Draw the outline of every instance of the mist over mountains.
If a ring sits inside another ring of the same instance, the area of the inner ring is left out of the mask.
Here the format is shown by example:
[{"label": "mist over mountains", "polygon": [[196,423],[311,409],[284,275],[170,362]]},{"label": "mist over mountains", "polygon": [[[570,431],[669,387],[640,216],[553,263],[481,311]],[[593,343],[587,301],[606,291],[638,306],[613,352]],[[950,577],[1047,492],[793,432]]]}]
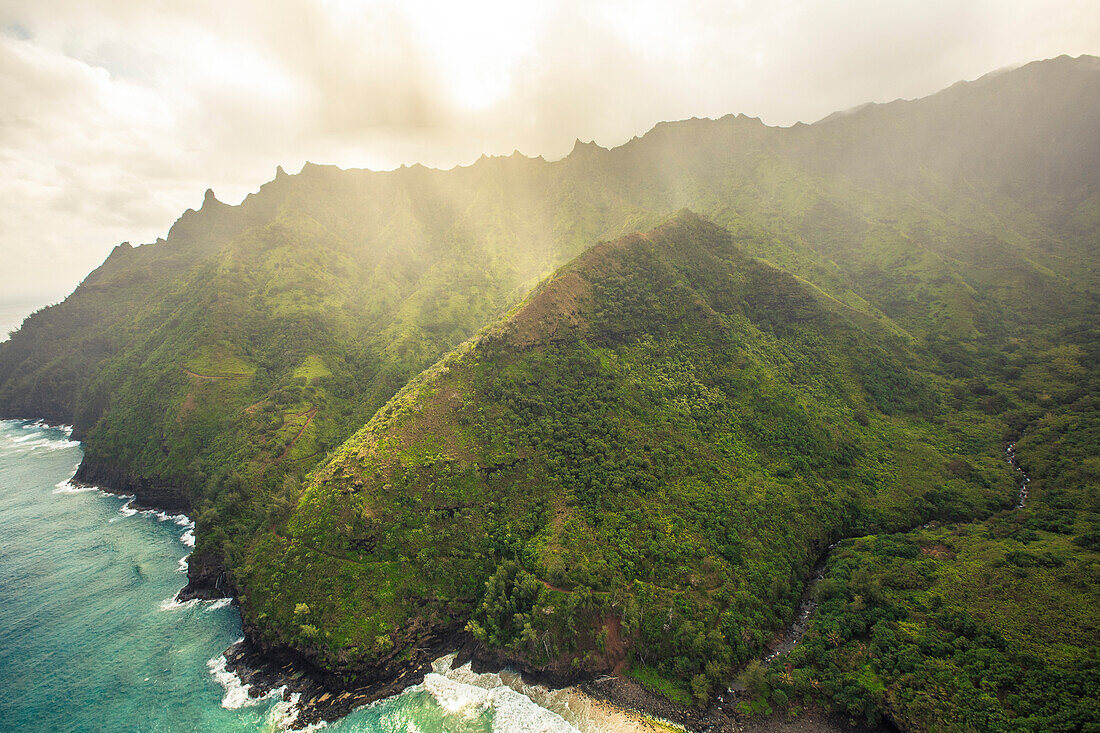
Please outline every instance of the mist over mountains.
[{"label": "mist over mountains", "polygon": [[[794,668],[753,682],[747,704],[783,709],[794,696],[920,731],[953,714],[976,728],[1071,730],[1095,723],[1098,630],[1093,616],[1068,614],[1050,637],[1036,638],[1032,620],[1044,604],[1095,606],[1100,518],[1097,248],[1100,222],[1100,58],[1044,60],[956,85],[928,98],[869,106],[783,129],[742,116],[669,122],[611,151],[580,140],[564,160],[503,156],[444,171],[414,166],[383,173],[308,164],[297,175],[279,174],[236,207],[208,195],[155,244],[121,245],[62,303],[33,314],[0,350],[0,415],[72,424],[86,449],[77,477],[197,519],[187,594],[237,596],[250,643],[267,656],[290,655],[336,690],[363,690],[418,672],[448,645],[466,644],[483,664],[506,663],[562,681],[614,673],[683,705],[705,709],[791,618],[815,562],[836,541],[821,611]],[[1019,438],[1019,459],[1032,477],[1031,504],[1015,512],[1017,485],[1003,445]],[[927,701],[924,665],[936,666],[952,693]],[[1076,691],[1054,700],[1035,691],[1053,679]],[[1029,600],[1007,592],[1014,582],[1044,589]]]}]

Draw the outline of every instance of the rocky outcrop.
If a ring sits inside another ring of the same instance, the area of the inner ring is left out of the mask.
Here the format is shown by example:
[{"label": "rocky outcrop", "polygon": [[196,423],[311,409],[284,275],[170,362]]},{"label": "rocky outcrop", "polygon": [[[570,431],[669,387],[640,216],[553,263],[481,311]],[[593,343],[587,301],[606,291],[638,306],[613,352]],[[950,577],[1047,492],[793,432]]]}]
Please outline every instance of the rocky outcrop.
[{"label": "rocky outcrop", "polygon": [[190,499],[184,490],[177,485],[158,479],[152,479],[134,474],[122,466],[108,462],[96,460],[85,456],[72,480],[75,485],[94,486],[111,493],[135,496],[135,504],[143,508],[151,508],[170,513],[189,513],[191,509]]},{"label": "rocky outcrop", "polygon": [[479,642],[471,641],[461,649],[453,664],[456,668],[470,661],[473,671],[480,673],[498,672],[505,668],[513,669],[521,673],[525,681],[553,688],[561,688],[584,683],[613,673],[613,667],[603,658],[586,657],[581,664],[576,665],[572,663],[573,655],[567,654],[547,664],[532,664],[524,655],[502,649],[490,648]]},{"label": "rocky outcrop", "polygon": [[312,654],[279,645],[265,643],[260,634],[245,623],[245,639],[226,650],[227,670],[237,675],[253,697],[262,697],[282,687],[285,700],[297,694],[297,715],[292,727],[301,728],[342,717],[354,709],[383,698],[394,696],[409,687],[420,683],[431,670],[433,661],[470,643],[469,636],[458,627],[409,628],[405,633],[418,636],[421,641],[408,655],[396,652],[368,665],[335,673],[322,668]]},{"label": "rocky outcrop", "polygon": [[177,601],[182,602],[194,599],[203,600],[213,600],[226,597],[235,598],[238,591],[231,581],[221,558],[201,551],[195,551],[188,559],[188,583],[177,595]]}]

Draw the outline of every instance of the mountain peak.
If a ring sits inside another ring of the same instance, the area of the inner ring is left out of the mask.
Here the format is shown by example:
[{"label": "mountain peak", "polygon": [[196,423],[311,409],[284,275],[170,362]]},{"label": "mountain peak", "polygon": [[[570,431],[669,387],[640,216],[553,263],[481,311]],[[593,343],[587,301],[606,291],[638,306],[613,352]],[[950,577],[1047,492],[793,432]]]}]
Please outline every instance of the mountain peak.
[{"label": "mountain peak", "polygon": [[607,149],[597,144],[592,140],[584,142],[579,138],[577,138],[569,157],[576,156],[590,156],[598,153],[607,152]]},{"label": "mountain peak", "polygon": [[342,171],[339,167],[333,164],[318,164],[310,161],[305,161],[299,175],[319,175],[325,173],[332,173]]},{"label": "mountain peak", "polygon": [[[616,273],[615,277],[646,277],[650,274],[641,263],[665,262],[665,267],[676,267],[689,260],[712,262],[715,256],[726,256],[730,251],[732,240],[727,230],[688,209],[684,208],[655,228],[626,235],[614,240],[602,242],[590,248],[568,263],[532,293],[493,333],[509,346],[524,349],[541,346],[587,333],[593,306],[593,283],[605,282],[610,272]],[[615,330],[604,328],[605,335]]]},{"label": "mountain peak", "polygon": [[128,241],[124,241],[113,248],[107,259],[109,260],[123,255],[133,249],[132,245]]}]

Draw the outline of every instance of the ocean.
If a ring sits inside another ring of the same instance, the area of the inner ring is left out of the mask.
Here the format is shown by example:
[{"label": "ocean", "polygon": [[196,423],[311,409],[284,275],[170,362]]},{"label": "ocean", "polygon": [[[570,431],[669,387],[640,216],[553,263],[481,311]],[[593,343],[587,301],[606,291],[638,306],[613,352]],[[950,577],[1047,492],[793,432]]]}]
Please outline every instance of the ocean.
[{"label": "ocean", "polygon": [[[285,728],[293,721],[294,705],[275,696],[253,699],[235,676],[225,672],[223,651],[241,637],[240,615],[228,601],[175,603],[174,596],[185,583],[186,558],[194,542],[194,526],[186,517],[133,509],[127,499],[68,484],[83,454],[66,429],[25,421],[0,421],[0,691],[0,728],[6,731],[210,731],[271,731]],[[513,673],[475,675],[469,668],[451,669],[450,658],[443,658],[423,683],[323,727],[334,732],[439,733],[589,733],[636,729],[636,721],[571,689],[553,691],[526,685]]]}]

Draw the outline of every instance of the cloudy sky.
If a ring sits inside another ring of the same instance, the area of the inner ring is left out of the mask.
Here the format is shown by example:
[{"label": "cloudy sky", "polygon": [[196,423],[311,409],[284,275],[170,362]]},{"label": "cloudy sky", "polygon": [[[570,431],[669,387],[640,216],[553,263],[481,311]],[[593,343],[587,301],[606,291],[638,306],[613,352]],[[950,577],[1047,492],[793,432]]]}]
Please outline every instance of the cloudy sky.
[{"label": "cloudy sky", "polygon": [[552,159],[568,153],[575,137],[615,146],[665,120],[743,112],[777,126],[812,120],[864,102],[921,96],[994,69],[1063,54],[1100,53],[1100,17],[1095,0],[874,0],[783,2],[777,0],[506,2],[327,2],[320,0],[0,0],[0,304],[28,308],[60,299],[120,241],[147,242],[163,235],[184,209],[198,206],[207,187],[232,204],[273,176],[277,163],[294,173],[306,160],[382,170],[413,161],[444,168],[515,150]]}]

